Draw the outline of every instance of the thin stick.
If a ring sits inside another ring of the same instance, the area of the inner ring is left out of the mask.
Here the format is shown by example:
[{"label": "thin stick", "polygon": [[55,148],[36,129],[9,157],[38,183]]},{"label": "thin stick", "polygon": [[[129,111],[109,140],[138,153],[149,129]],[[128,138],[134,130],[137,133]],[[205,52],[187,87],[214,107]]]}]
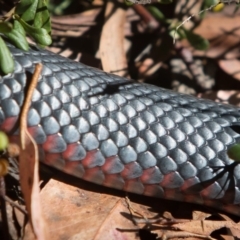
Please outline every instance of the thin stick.
[{"label": "thin stick", "polygon": [[132,218],[135,224],[139,223],[137,222],[139,221],[135,218],[134,214],[138,215],[143,219],[146,221],[144,222],[148,227],[150,224],[148,218],[146,217],[142,214],[134,210],[134,209],[131,204],[130,199],[127,197],[125,197],[126,202],[128,206],[128,208],[132,216]]},{"label": "thin stick", "polygon": [[3,199],[11,205],[11,206],[16,208],[25,215],[28,215],[27,211],[22,207],[12,200],[7,196],[5,196],[7,195],[3,196]]},{"label": "thin stick", "polygon": [[39,63],[35,66],[35,70],[33,74],[29,88],[26,95],[24,104],[21,112],[20,119],[20,135],[21,147],[24,151],[25,148],[26,142],[25,136],[25,132],[27,128],[27,117],[28,111],[30,106],[33,93],[38,81],[42,69],[42,65],[43,64]]}]

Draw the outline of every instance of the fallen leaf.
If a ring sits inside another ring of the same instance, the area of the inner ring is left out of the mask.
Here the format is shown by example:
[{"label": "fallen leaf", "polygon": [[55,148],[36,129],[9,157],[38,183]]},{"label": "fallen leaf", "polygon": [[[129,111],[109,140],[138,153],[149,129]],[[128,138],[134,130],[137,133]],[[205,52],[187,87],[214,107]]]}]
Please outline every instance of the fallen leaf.
[{"label": "fallen leaf", "polygon": [[[42,205],[43,211],[46,218],[46,222],[51,236],[51,240],[66,239],[79,239],[83,240],[94,239],[138,239],[136,235],[139,229],[132,223],[131,219],[127,219],[121,212],[128,212],[124,199],[117,197],[79,189],[73,186],[62,183],[52,179],[46,185],[41,192],[41,198],[45,200]],[[124,231],[124,229],[130,230],[132,231]]]},{"label": "fallen leaf", "polygon": [[233,236],[240,238],[240,223],[237,224],[237,228],[236,225],[229,217],[224,214],[219,214],[222,218],[229,222],[233,222],[233,227],[230,226],[229,229]]},{"label": "fallen leaf", "polygon": [[39,181],[38,170],[39,166],[38,153],[38,148],[31,138],[30,134],[26,133],[26,139],[25,137],[26,142],[25,149],[20,149],[19,162],[19,169],[21,189],[22,190],[26,206],[31,222],[33,230],[35,235],[38,240],[43,240],[48,239],[46,235],[44,219],[42,213],[41,202],[39,192],[40,192],[39,185]]},{"label": "fallen leaf", "polygon": [[183,223],[174,224],[173,227],[178,230],[185,231],[196,234],[201,234],[206,236],[210,236],[210,234],[214,231],[215,231],[224,227],[234,230],[232,233],[234,232],[235,236],[239,238],[240,236],[240,231],[238,230],[240,226],[240,224],[235,223],[232,221],[221,221],[207,220],[203,220],[199,221],[191,220],[191,221]]},{"label": "fallen leaf", "polygon": [[128,68],[126,56],[124,46],[124,24],[126,17],[126,13],[125,9],[116,7],[116,4],[113,2],[108,2],[106,6],[105,17],[106,21],[103,27],[101,35],[99,51],[100,51],[101,58],[103,70],[107,72],[113,73],[120,76],[128,76]]},{"label": "fallen leaf", "polygon": [[234,78],[238,80],[240,80],[240,61],[237,59],[226,59],[222,60],[219,60],[218,63],[221,68],[227,73]]},{"label": "fallen leaf", "polygon": [[38,240],[44,240],[49,239],[46,234],[45,227],[44,219],[42,213],[41,202],[40,198],[39,177],[39,170],[38,147],[31,135],[28,133],[27,126],[27,115],[31,101],[33,92],[35,88],[39,78],[42,68],[42,64],[37,64],[32,78],[30,84],[28,91],[25,97],[24,105],[21,112],[20,121],[20,136],[19,134],[20,142],[19,169],[20,181],[21,188],[24,198],[27,209],[34,234]]},{"label": "fallen leaf", "polygon": [[211,216],[211,214],[200,211],[194,211],[193,214],[193,220],[204,220],[209,217]]},{"label": "fallen leaf", "polygon": [[199,97],[212,100],[218,102],[229,104],[232,104],[236,106],[240,106],[240,92],[235,90],[221,90],[217,91],[209,91],[204,93],[198,94],[198,98]]}]

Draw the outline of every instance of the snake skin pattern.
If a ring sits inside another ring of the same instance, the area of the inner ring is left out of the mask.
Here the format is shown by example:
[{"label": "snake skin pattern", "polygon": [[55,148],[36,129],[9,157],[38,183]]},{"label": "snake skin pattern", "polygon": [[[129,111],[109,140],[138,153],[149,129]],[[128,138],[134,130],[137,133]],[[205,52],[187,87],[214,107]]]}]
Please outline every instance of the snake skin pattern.
[{"label": "snake skin pattern", "polygon": [[240,167],[237,163],[228,158],[226,151],[230,146],[240,141],[240,136],[232,127],[240,124],[240,112],[238,108],[188,96],[146,84],[134,83],[128,80],[81,64],[44,50],[33,48],[28,52],[24,52],[10,45],[9,46],[15,60],[15,72],[0,78],[0,129],[8,133],[14,142],[18,133],[18,117],[24,100],[26,81],[31,77],[36,63],[42,62],[44,66],[37,88],[32,99],[32,103],[28,116],[28,130],[34,138],[39,147],[41,161],[56,168],[82,179],[109,187],[144,195],[208,205],[240,216]]}]

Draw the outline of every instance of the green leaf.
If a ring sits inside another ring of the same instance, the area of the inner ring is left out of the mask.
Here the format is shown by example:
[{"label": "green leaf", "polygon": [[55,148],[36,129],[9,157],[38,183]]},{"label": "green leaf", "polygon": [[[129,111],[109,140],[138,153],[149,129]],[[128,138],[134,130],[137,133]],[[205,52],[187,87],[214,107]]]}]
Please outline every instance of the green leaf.
[{"label": "green leaf", "polygon": [[1,22],[0,25],[0,32],[3,33],[7,33],[11,31],[12,29],[12,24],[8,22]]},{"label": "green leaf", "polygon": [[51,36],[48,34],[47,30],[43,28],[39,28],[33,27],[28,24],[17,15],[15,15],[15,17],[21,24],[25,30],[36,42],[38,44],[45,46],[50,45],[52,42]]},{"label": "green leaf", "polygon": [[173,0],[158,0],[159,3],[164,4],[169,4],[173,2]]},{"label": "green leaf", "polygon": [[131,6],[134,5],[134,2],[133,2],[129,0],[124,0],[124,1],[127,6]]},{"label": "green leaf", "polygon": [[43,1],[39,1],[38,5],[37,10],[34,21],[33,26],[37,28],[42,28],[46,29],[49,34],[51,31],[50,15],[48,10],[46,1],[42,0]]},{"label": "green leaf", "polygon": [[210,7],[219,3],[219,0],[204,0],[201,7],[201,10],[203,10]]},{"label": "green leaf", "polygon": [[0,131],[0,151],[1,151],[5,150],[8,146],[9,141],[7,135],[3,132]]},{"label": "green leaf", "polygon": [[[63,15],[65,10],[70,6],[73,1],[74,0],[65,0],[61,2],[58,3],[60,4],[55,5],[50,3],[48,4],[47,5],[51,12],[52,12],[56,15]],[[91,0],[88,2],[92,2],[95,0]]]},{"label": "green leaf", "polygon": [[14,20],[13,28],[12,29],[9,33],[5,33],[5,36],[8,37],[15,46],[23,50],[27,51],[29,50],[29,46],[27,41],[26,38],[26,34],[24,29],[20,23],[16,20]]},{"label": "green leaf", "polygon": [[15,13],[20,15],[27,11],[30,5],[31,5],[37,0],[21,0],[16,6],[16,8]]},{"label": "green leaf", "polygon": [[19,16],[23,21],[32,26],[36,28],[42,28],[46,29],[49,34],[51,31],[50,15],[47,6],[47,0],[23,0],[17,5],[16,9],[15,14]]},{"label": "green leaf", "polygon": [[208,49],[209,45],[209,44],[208,40],[204,38],[199,35],[194,33],[191,31],[184,29],[184,32],[187,39],[194,48],[198,50],[204,50]]},{"label": "green leaf", "polygon": [[200,10],[203,11],[200,15],[201,18],[204,18],[205,14],[206,16],[207,11],[204,11],[210,7],[215,5],[219,3],[219,0],[204,0],[201,6]]},{"label": "green leaf", "polygon": [[147,6],[148,11],[158,20],[161,21],[166,21],[166,19],[164,15],[157,7],[153,6]]},{"label": "green leaf", "polygon": [[37,10],[38,0],[21,0],[19,4],[17,6],[15,12],[17,14],[20,16],[21,16],[22,20],[26,21],[24,22],[29,22],[34,20],[35,16]]},{"label": "green leaf", "polygon": [[240,161],[240,144],[237,144],[233,146],[228,150],[228,156],[232,159],[236,161]]},{"label": "green leaf", "polygon": [[26,33],[23,27],[19,22],[20,21],[18,21],[14,19],[13,28],[15,30],[19,31],[22,35],[26,36]]},{"label": "green leaf", "polygon": [[14,62],[11,54],[8,48],[2,38],[0,36],[0,70],[5,74],[12,73],[14,70]]}]

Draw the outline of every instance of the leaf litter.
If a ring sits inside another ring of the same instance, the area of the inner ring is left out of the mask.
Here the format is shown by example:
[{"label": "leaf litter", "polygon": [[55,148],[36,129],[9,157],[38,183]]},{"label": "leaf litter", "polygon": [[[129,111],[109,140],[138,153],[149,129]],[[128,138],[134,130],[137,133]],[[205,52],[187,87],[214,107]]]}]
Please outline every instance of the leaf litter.
[{"label": "leaf litter", "polygon": [[[25,189],[25,195],[29,200],[25,199],[30,216],[35,233],[38,239],[140,239],[138,231],[142,228],[156,234],[163,239],[179,239],[180,237],[186,239],[211,239],[209,235],[218,229],[225,228],[229,229],[229,235],[222,234],[223,239],[232,239],[232,236],[239,237],[239,224],[233,221],[225,215],[220,214],[221,220],[208,220],[212,215],[199,211],[193,213],[192,219],[188,219],[174,218],[170,213],[164,213],[160,218],[158,212],[154,212],[150,209],[148,204],[144,205],[132,202],[131,205],[134,212],[130,211],[127,203],[125,199],[120,197],[94,192],[82,190],[77,188],[51,179],[44,187],[39,196],[39,183],[36,163],[38,162],[36,151],[37,151],[36,145],[27,138],[27,145],[25,151],[20,153],[20,157],[30,161],[32,167],[29,171],[20,173],[29,177],[26,179],[35,184],[29,186],[29,182],[21,183]],[[30,223],[26,226],[24,240],[34,238]],[[211,54],[220,55],[225,51],[225,47],[229,46],[226,42],[222,45],[221,52],[213,48],[215,52],[206,52],[211,56]],[[218,23],[222,25],[225,21],[220,20]],[[158,199],[158,204],[165,202]],[[38,218],[42,222],[38,226]],[[42,230],[45,225],[46,231]],[[46,235],[40,236],[47,231]],[[29,154],[36,157],[31,158]],[[216,29],[218,27],[214,21]],[[224,67],[229,66],[225,63]],[[135,217],[131,216],[138,213]],[[30,199],[34,199],[35,203]]]}]

